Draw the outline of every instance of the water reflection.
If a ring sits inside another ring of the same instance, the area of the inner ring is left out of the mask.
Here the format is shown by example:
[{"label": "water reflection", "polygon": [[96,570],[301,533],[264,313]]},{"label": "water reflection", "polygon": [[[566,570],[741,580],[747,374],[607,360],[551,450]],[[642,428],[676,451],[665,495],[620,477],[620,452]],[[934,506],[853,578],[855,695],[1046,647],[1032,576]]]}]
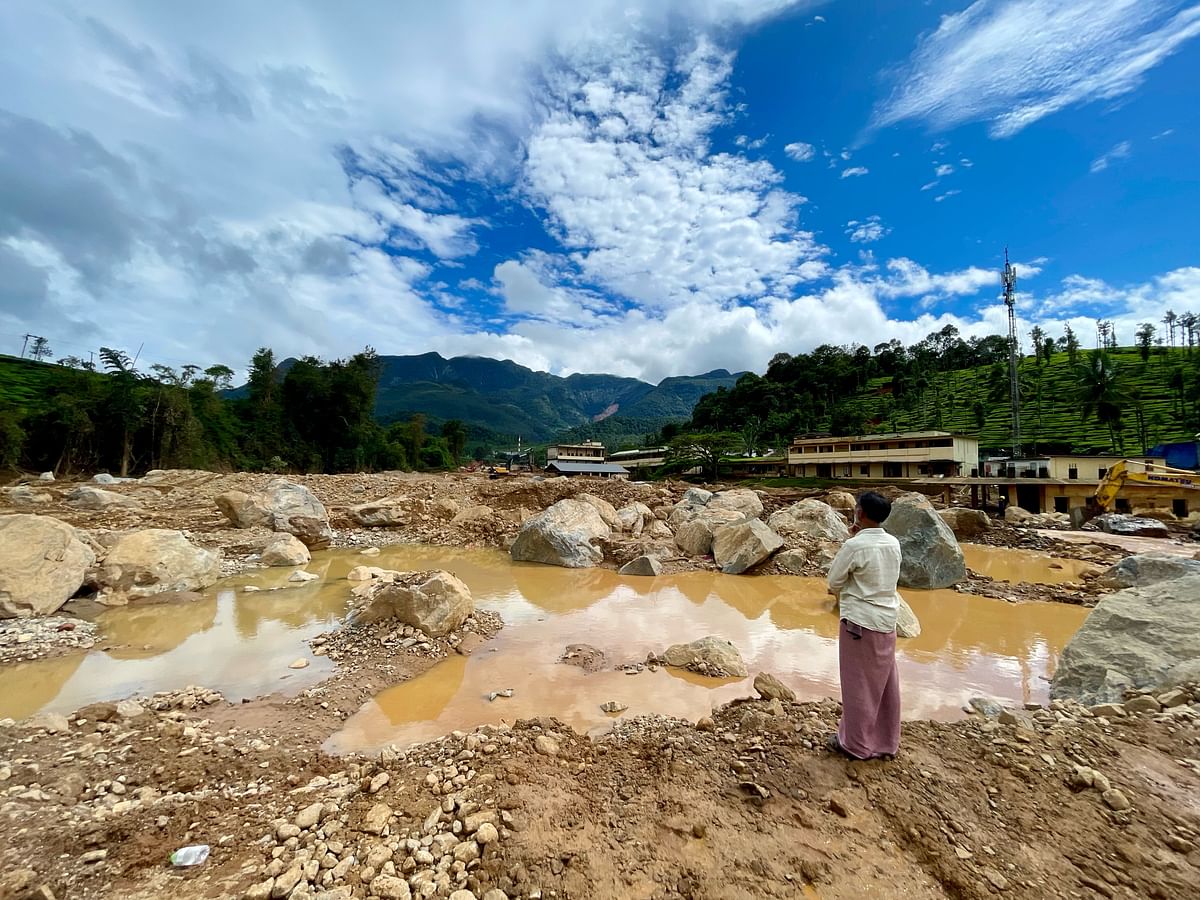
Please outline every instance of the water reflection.
[{"label": "water reflection", "polygon": [[961,545],[968,568],[977,573],[1001,581],[1016,583],[1025,582],[1033,584],[1057,584],[1080,581],[1085,573],[1096,571],[1100,567],[1082,560],[1057,558],[1017,549],[965,543]]},{"label": "water reflection", "polygon": [[[331,750],[344,750],[410,742],[483,723],[554,714],[582,730],[602,728],[612,721],[599,707],[611,699],[629,706],[629,715],[655,711],[695,719],[719,704],[750,692],[746,680],[719,681],[663,670],[630,676],[612,669],[593,674],[556,662],[566,644],[590,643],[606,653],[612,665],[641,661],[671,643],[716,634],[736,644],[752,672],[772,671],[804,698],[837,696],[836,620],[822,580],[784,576],[740,577],[701,572],[654,578],[624,578],[609,570],[576,570],[512,563],[503,552],[400,545],[371,558],[348,550],[317,553],[308,568],[322,579],[299,587],[287,581],[291,569],[261,570],[220,583],[194,602],[109,609],[97,615],[102,639],[91,653],[0,668],[0,716],[25,716],[43,708],[66,711],[97,700],[201,684],[221,690],[233,699],[308,685],[325,676],[332,666],[318,656],[306,670],[288,670],[288,662],[308,654],[305,639],[334,625],[345,613],[349,597],[348,570],[362,564],[405,570],[448,569],[469,584],[479,606],[500,613],[507,625],[497,638],[468,658],[453,656],[420,677],[388,689],[367,704],[328,742]],[[900,655],[906,716],[950,718],[972,694],[986,693],[1016,702],[1042,700],[1061,649],[1086,616],[1086,609],[1051,603],[1016,604],[949,591],[903,592],[924,626],[921,638],[901,642]],[[488,693],[512,687],[514,697],[488,702]]]},{"label": "water reflection", "polygon": [[[603,728],[611,720],[598,707],[611,699],[630,707],[627,715],[656,712],[696,719],[721,703],[749,693],[748,680],[720,681],[664,670],[631,676],[612,670],[591,674],[556,662],[567,644],[585,642],[604,651],[613,665],[637,661],[671,643],[716,634],[732,640],[753,672],[772,671],[804,698],[837,696],[836,618],[822,580],[782,576],[743,578],[700,572],[648,579],[622,578],[609,571],[516,566],[509,569],[515,589],[493,580],[497,593],[489,596],[472,583],[479,605],[499,612],[509,624],[489,646],[469,659],[445,662],[418,679],[389,688],[364,706],[327,745],[335,753],[424,740],[457,729],[539,715],[555,715],[582,731]],[[951,591],[904,591],[925,629],[920,638],[901,642],[899,658],[904,686],[905,712],[910,717],[953,718],[970,695],[984,693],[1017,702],[1044,700],[1058,654],[1087,614],[1085,609],[1057,604],[1015,604]],[[489,692],[514,687],[515,697],[488,702]]]}]

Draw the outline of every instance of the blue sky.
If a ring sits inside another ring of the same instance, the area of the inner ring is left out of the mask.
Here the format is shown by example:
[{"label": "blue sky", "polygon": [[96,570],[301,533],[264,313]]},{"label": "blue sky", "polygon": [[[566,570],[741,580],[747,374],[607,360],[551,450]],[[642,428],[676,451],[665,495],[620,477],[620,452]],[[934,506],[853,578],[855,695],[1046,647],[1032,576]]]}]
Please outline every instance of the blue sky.
[{"label": "blue sky", "polygon": [[1200,261],[1194,221],[1200,201],[1200,5],[1164,0],[996,0],[917,3],[761,0],[477,4],[319,3],[48,2],[1,7],[0,94],[0,349],[15,353],[25,332],[47,335],[58,356],[114,344],[167,364],[223,362],[240,368],[257,346],[335,358],[371,344],[384,353],[484,354],[560,373],[602,371],[653,379],[720,368],[762,370],[772,355],[830,343],[912,341],[951,323],[968,336],[1004,330],[997,275],[1006,243],[1019,267],[1021,324],[1094,335],[1096,317],[1112,318],[1124,343],[1138,323],[1200,307]]}]

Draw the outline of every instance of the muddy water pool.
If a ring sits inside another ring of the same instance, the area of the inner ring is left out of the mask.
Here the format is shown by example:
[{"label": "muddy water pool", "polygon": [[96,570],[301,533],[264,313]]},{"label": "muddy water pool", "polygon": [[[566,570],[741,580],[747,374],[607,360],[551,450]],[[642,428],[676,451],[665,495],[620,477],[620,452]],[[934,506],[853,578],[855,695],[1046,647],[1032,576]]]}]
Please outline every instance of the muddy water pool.
[{"label": "muddy water pool", "polygon": [[[481,608],[498,612],[507,624],[496,638],[469,657],[452,656],[416,678],[383,691],[357,711],[329,741],[329,749],[341,752],[417,741],[488,722],[551,714],[582,730],[601,729],[612,720],[599,707],[611,699],[629,707],[624,716],[653,712],[696,719],[717,705],[750,692],[749,680],[715,680],[664,669],[632,675],[610,670],[590,674],[556,661],[567,644],[588,643],[605,653],[610,665],[639,661],[672,643],[714,634],[734,641],[752,673],[772,671],[805,699],[837,696],[836,622],[822,580],[782,576],[741,577],[699,572],[656,578],[630,578],[602,569],[576,570],[512,563],[503,552],[395,545],[373,560],[345,550],[317,553],[308,568],[322,579],[305,586],[287,585],[288,569],[263,570],[223,581],[194,603],[120,608],[100,613],[101,641],[88,653],[0,668],[0,716],[25,716],[42,709],[67,711],[93,701],[200,684],[223,691],[231,701],[279,690],[297,691],[326,677],[332,663],[309,652],[305,639],[334,627],[345,613],[349,591],[345,572],[362,562],[400,570],[447,569],[466,581]],[[967,698],[983,693],[1015,702],[1044,701],[1059,653],[1088,613],[1083,608],[1051,603],[1013,604],[952,591],[902,591],[922,622],[923,636],[898,644],[906,714],[910,717],[954,718]],[[488,702],[488,693],[512,687],[515,696]],[[302,656],[310,667],[292,671],[287,664]],[[247,583],[264,590],[244,594]]]}]

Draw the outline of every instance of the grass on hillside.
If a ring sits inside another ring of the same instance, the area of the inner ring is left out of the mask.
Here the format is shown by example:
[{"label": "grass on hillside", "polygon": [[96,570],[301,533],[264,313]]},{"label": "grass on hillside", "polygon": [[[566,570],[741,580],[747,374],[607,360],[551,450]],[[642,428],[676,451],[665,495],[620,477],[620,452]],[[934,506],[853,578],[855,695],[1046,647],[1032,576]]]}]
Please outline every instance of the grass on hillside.
[{"label": "grass on hillside", "polygon": [[[1011,430],[1007,371],[998,389],[993,384],[991,365],[937,374],[920,402],[911,409],[897,408],[885,389],[891,378],[874,378],[862,393],[848,402],[866,421],[878,421],[874,431],[906,431],[935,429],[978,436],[982,448],[1000,448],[1009,445]],[[1030,356],[1019,363],[1024,396],[1021,408],[1022,439],[1025,445],[1060,443],[1081,451],[1121,450],[1111,446],[1108,428],[1093,417],[1084,422],[1078,397],[1078,381],[1065,351],[1038,366]],[[1128,396],[1140,390],[1149,444],[1192,440],[1195,436],[1182,419],[1178,394],[1170,386],[1172,372],[1179,367],[1190,373],[1194,359],[1180,348],[1155,351],[1146,363],[1134,347],[1107,351],[1118,371],[1120,389]],[[1133,399],[1124,404],[1122,427],[1125,453],[1141,451]],[[984,405],[984,417],[981,429],[974,408],[977,401]],[[1087,351],[1080,351],[1080,362],[1086,359]]]}]

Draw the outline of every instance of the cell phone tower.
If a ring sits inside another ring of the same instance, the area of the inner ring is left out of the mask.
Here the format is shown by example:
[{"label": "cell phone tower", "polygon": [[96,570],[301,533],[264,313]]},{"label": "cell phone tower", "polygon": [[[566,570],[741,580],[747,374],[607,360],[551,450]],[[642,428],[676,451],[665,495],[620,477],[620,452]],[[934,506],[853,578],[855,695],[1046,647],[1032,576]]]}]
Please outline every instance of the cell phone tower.
[{"label": "cell phone tower", "polygon": [[1018,343],[1015,310],[1016,269],[1009,261],[1008,248],[1005,247],[1005,265],[1002,274],[1002,282],[1004,290],[1004,300],[1007,310],[1009,333],[1008,337],[1011,417],[1012,454],[1015,459],[1021,455],[1020,403],[1018,369]]}]

